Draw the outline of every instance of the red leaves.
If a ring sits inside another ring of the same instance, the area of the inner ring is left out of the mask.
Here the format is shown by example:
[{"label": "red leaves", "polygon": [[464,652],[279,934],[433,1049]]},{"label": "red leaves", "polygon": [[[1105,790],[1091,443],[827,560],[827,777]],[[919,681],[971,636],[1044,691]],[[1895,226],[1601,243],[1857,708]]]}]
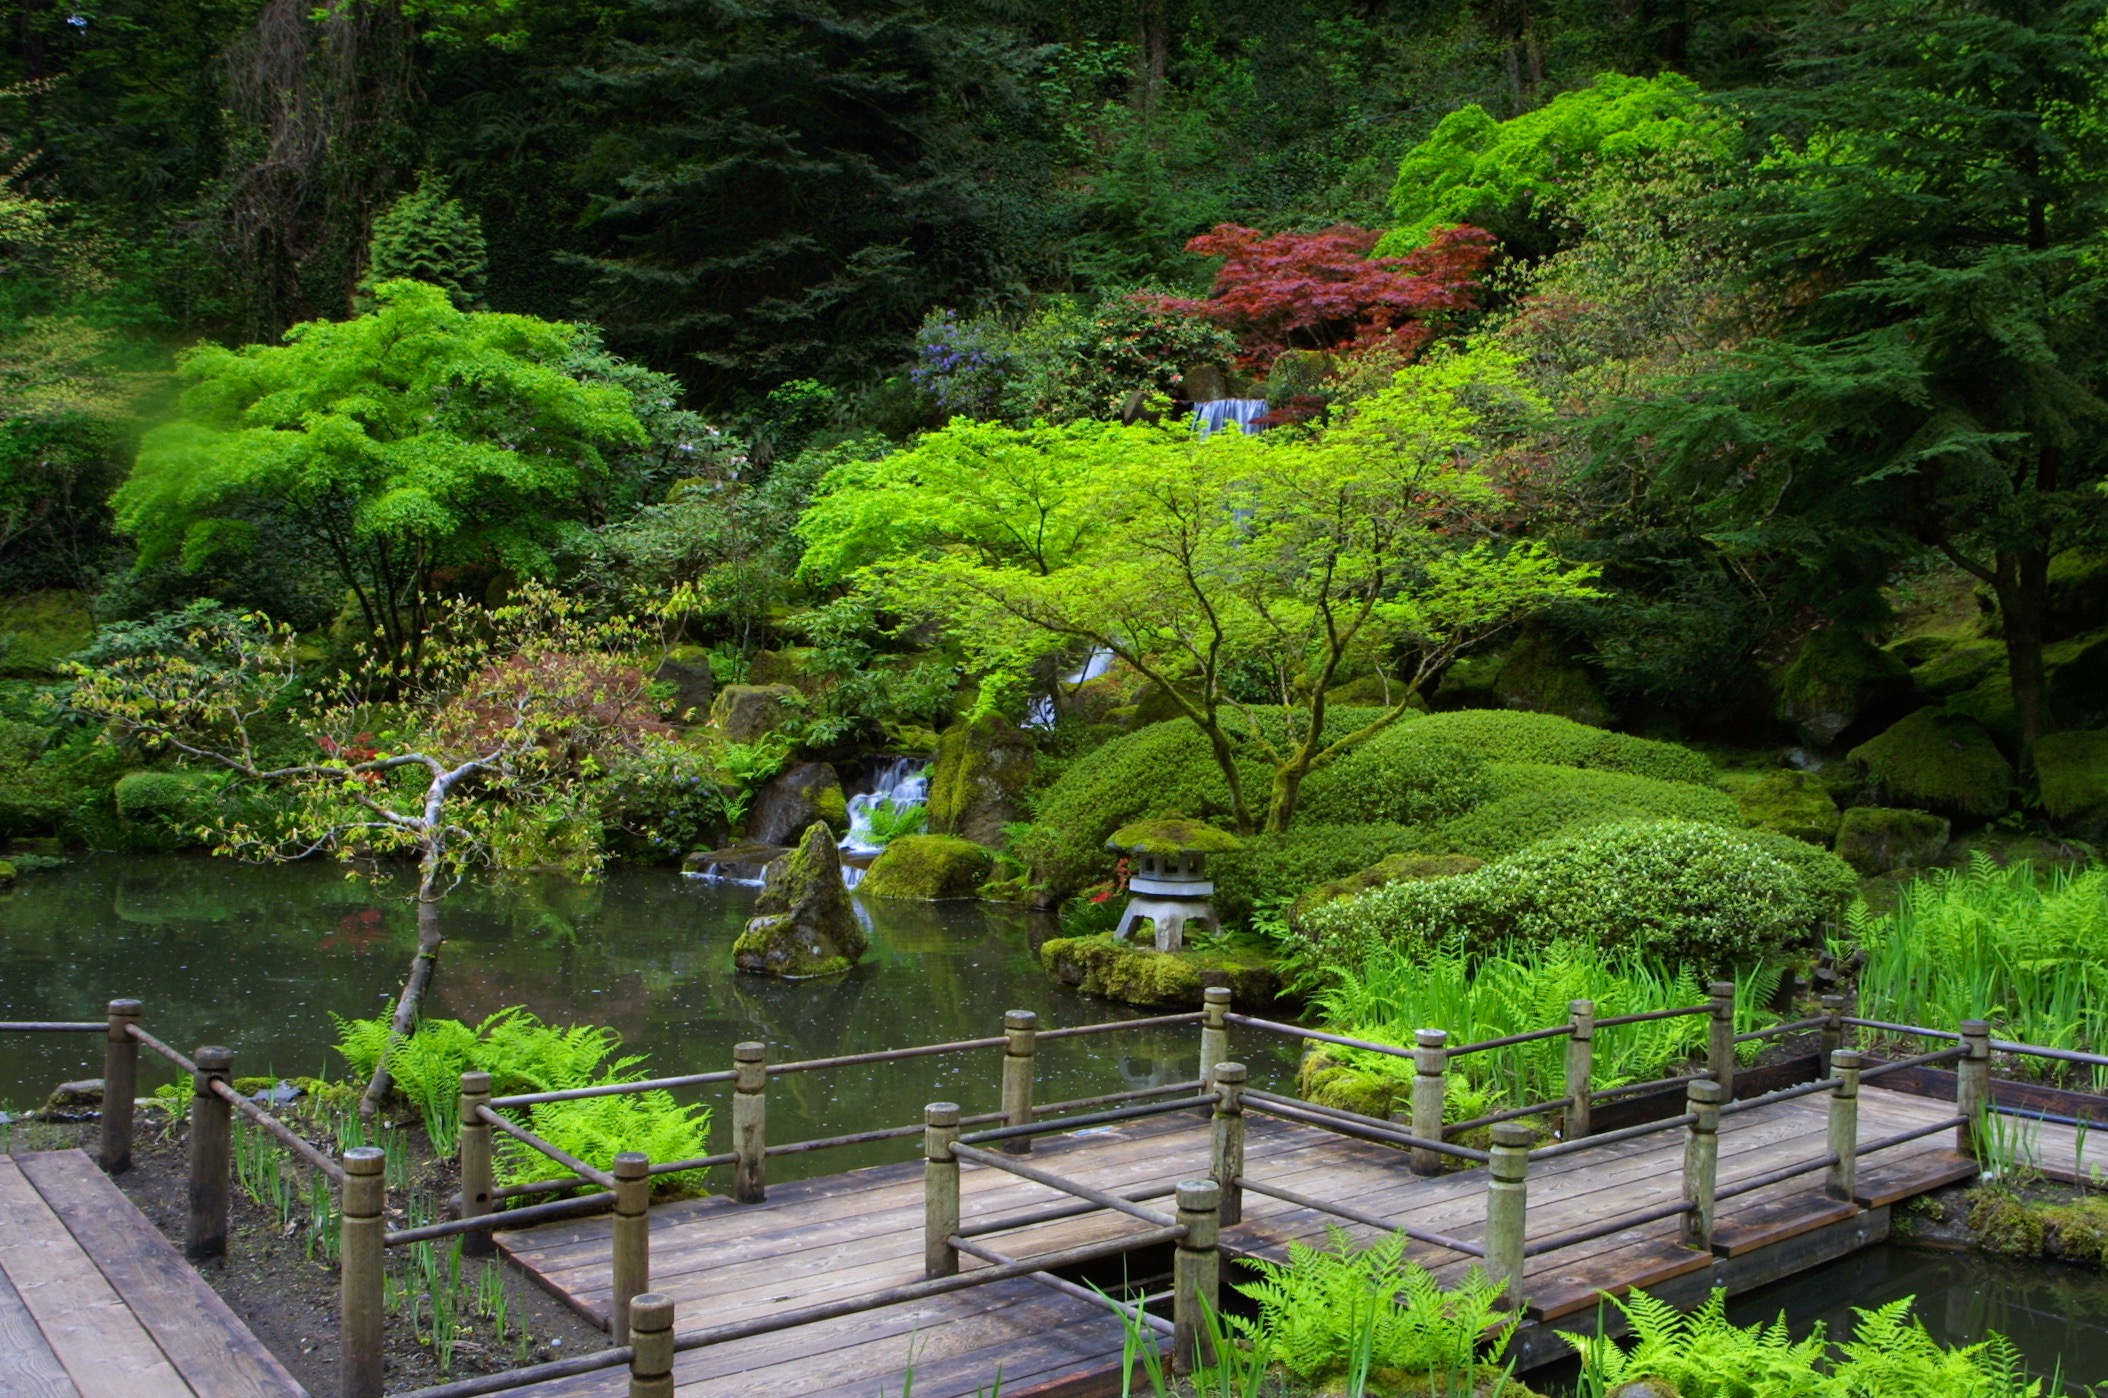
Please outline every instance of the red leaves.
[{"label": "red leaves", "polygon": [[1242,225],[1222,224],[1188,242],[1187,251],[1225,259],[1209,299],[1151,298],[1161,308],[1210,319],[1239,335],[1244,365],[1262,370],[1283,351],[1298,348],[1355,350],[1385,339],[1411,356],[1433,335],[1432,324],[1476,306],[1480,277],[1492,255],[1495,238],[1483,230],[1463,225],[1436,232],[1425,246],[1403,257],[1369,257],[1381,234],[1344,223],[1318,232],[1268,235]]}]

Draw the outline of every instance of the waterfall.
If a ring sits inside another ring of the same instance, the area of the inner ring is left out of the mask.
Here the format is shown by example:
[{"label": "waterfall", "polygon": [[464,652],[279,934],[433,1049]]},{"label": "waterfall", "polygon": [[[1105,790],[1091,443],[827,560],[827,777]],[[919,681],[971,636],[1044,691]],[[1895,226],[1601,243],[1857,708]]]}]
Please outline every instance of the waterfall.
[{"label": "waterfall", "polygon": [[[1099,677],[1109,670],[1113,661],[1112,652],[1101,647],[1094,647],[1076,672],[1062,677],[1061,683],[1072,689]],[[1044,695],[1032,700],[1023,727],[1050,730],[1054,725],[1056,716],[1053,699]]]},{"label": "waterfall", "polygon": [[1257,422],[1268,412],[1268,400],[1261,398],[1226,398],[1194,404],[1193,426],[1197,435],[1203,439],[1233,422],[1246,434],[1254,434],[1261,430]]},{"label": "waterfall", "polygon": [[[872,790],[848,797],[847,809],[850,828],[838,845],[843,854],[875,855],[885,847],[872,839],[871,815],[881,802],[890,802],[894,809],[927,805],[930,763],[926,759],[902,757],[891,759],[875,769],[872,776]],[[845,884],[853,889],[861,880],[864,869],[846,864],[843,869]]]}]

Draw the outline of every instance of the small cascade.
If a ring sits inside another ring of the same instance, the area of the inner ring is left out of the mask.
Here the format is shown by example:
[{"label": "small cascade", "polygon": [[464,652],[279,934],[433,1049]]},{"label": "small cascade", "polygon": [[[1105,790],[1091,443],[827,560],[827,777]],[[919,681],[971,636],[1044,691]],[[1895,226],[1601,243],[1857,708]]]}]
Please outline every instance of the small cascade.
[{"label": "small cascade", "polygon": [[[1113,657],[1110,650],[1094,646],[1077,672],[1062,677],[1061,683],[1072,690],[1103,675],[1111,668]],[[1054,725],[1056,716],[1053,699],[1044,695],[1032,700],[1023,727],[1050,730]]]},{"label": "small cascade", "polygon": [[1254,434],[1260,431],[1259,421],[1268,411],[1268,401],[1263,398],[1225,398],[1194,404],[1193,429],[1203,439],[1233,423],[1245,434]]},{"label": "small cascade", "polygon": [[871,859],[885,848],[871,837],[871,813],[883,802],[890,802],[894,809],[927,805],[930,762],[921,758],[893,758],[874,770],[871,790],[850,796],[847,801],[849,829],[838,845],[844,857],[843,874],[846,887],[855,889]]}]

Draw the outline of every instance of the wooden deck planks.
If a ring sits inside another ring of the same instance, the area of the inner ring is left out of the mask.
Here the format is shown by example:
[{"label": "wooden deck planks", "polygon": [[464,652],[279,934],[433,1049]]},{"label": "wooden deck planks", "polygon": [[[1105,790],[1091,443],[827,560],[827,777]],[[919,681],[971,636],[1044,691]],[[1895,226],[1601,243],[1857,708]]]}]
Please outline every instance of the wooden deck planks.
[{"label": "wooden deck planks", "polygon": [[31,1398],[307,1398],[304,1391],[142,1213],[78,1150],[0,1157],[0,1396]]},{"label": "wooden deck planks", "polygon": [[[911,1339],[918,1347],[914,1392],[940,1398],[980,1393],[1004,1364],[1004,1392],[1116,1390],[1121,1326],[1100,1308],[1019,1280],[684,1354],[675,1375],[684,1398],[750,1393],[778,1398],[899,1393]],[[778,1187],[761,1206],[706,1199],[653,1211],[653,1289],[674,1297],[680,1331],[876,1291],[921,1275],[922,1167],[913,1161]],[[1556,1320],[1635,1287],[1658,1287],[1816,1235],[1828,1236],[1859,1209],[1822,1195],[1821,1173],[1810,1173],[1722,1203],[1715,1256],[1680,1247],[1673,1216],[1530,1259],[1527,1278],[1533,1316]],[[1484,1234],[1484,1171],[1412,1176],[1402,1152],[1254,1113],[1248,1119],[1248,1177],[1472,1241]],[[1672,1131],[1541,1163],[1530,1172],[1530,1237],[1541,1239],[1680,1198],[1683,1132]],[[1041,1141],[1033,1162],[1107,1191],[1172,1183],[1206,1173],[1208,1125],[1182,1114]],[[586,1314],[604,1318],[609,1300],[609,1222],[597,1219],[497,1235],[506,1253]],[[1819,1156],[1826,1150],[1826,1099],[1817,1095],[1736,1114],[1721,1131],[1721,1181],[1725,1185]],[[1322,1243],[1330,1224],[1363,1241],[1376,1230],[1248,1192],[1243,1222],[1223,1234],[1231,1256],[1280,1259],[1291,1240]],[[1937,1135],[1862,1158],[1859,1176],[1882,1203],[1951,1179],[1968,1168]],[[1139,1222],[1102,1211],[989,1237],[990,1244],[1023,1258],[1139,1230]],[[968,1221],[1036,1209],[1066,1197],[988,1166],[963,1169],[963,1215]],[[1870,1139],[1926,1124],[1952,1113],[1945,1104],[1871,1087],[1861,1092],[1861,1131]],[[1472,1259],[1417,1243],[1411,1252],[1447,1280],[1462,1275]],[[535,1390],[540,1398],[619,1393],[619,1383],[605,1376]]]}]

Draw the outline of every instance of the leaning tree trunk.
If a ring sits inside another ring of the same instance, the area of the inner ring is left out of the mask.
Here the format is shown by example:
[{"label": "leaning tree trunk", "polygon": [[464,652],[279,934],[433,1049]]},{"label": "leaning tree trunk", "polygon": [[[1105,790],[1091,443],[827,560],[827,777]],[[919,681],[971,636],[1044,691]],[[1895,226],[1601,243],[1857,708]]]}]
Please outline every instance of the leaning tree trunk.
[{"label": "leaning tree trunk", "polygon": [[[424,858],[418,897],[418,945],[391,1021],[391,1040],[408,1036],[415,1028],[422,998],[430,983],[443,939],[440,924],[440,873],[435,855],[429,854]],[[385,1053],[379,1062],[359,1103],[360,1117],[371,1120],[394,1084]]]}]

